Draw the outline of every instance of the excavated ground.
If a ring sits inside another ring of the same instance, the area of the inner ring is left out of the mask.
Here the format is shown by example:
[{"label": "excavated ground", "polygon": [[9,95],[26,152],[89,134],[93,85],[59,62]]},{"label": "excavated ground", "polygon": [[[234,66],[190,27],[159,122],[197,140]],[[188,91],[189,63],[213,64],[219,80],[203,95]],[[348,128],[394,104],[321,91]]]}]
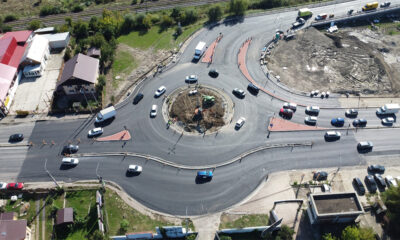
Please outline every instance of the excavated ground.
[{"label": "excavated ground", "polygon": [[387,35],[364,27],[360,28],[342,29],[335,33],[329,33],[312,28],[305,30],[298,31],[296,39],[288,41],[279,41],[267,59],[268,68],[273,71],[274,75],[279,75],[282,83],[292,88],[307,92],[315,90],[343,93],[347,92],[357,94],[384,95],[400,95],[400,35]]}]

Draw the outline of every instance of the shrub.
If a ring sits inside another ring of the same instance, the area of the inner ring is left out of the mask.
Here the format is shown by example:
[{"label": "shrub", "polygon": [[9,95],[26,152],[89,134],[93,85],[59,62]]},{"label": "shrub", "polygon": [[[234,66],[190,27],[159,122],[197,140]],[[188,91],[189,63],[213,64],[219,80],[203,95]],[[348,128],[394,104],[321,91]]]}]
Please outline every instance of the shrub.
[{"label": "shrub", "polygon": [[123,219],[120,223],[120,232],[126,233],[128,229],[129,225],[129,222],[125,219]]},{"label": "shrub", "polygon": [[80,12],[84,10],[84,7],[80,5],[75,5],[74,7],[73,5],[72,12],[76,13],[79,12]]},{"label": "shrub", "polygon": [[231,0],[229,6],[229,12],[235,15],[239,16],[243,16],[245,12],[248,8],[248,1],[246,0]]},{"label": "shrub", "polygon": [[219,21],[222,17],[222,10],[221,6],[217,5],[216,6],[209,9],[207,13],[209,21],[210,22],[214,22]]},{"label": "shrub", "polygon": [[6,15],[4,19],[5,24],[7,22],[9,22],[14,21],[18,19],[19,18],[15,15],[11,14],[10,15]]},{"label": "shrub", "polygon": [[56,14],[65,13],[65,10],[61,9],[61,7],[57,6],[46,5],[42,7],[40,11],[40,16],[44,16]]},{"label": "shrub", "polygon": [[28,29],[33,31],[36,30],[41,27],[41,22],[38,20],[32,20],[29,24]]},{"label": "shrub", "polygon": [[137,0],[132,0],[131,5],[133,5],[137,4]]}]

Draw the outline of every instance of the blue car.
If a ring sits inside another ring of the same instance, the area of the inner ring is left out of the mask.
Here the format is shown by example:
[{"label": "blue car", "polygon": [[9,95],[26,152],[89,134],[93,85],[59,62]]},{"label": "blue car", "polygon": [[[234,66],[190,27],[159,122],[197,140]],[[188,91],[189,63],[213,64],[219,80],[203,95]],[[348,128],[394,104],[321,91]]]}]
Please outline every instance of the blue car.
[{"label": "blue car", "polygon": [[203,171],[198,171],[197,173],[197,177],[203,179],[211,179],[213,176],[213,172],[211,171],[205,170]]},{"label": "blue car", "polygon": [[344,125],[344,118],[335,118],[331,120],[331,124],[334,126],[341,127]]}]

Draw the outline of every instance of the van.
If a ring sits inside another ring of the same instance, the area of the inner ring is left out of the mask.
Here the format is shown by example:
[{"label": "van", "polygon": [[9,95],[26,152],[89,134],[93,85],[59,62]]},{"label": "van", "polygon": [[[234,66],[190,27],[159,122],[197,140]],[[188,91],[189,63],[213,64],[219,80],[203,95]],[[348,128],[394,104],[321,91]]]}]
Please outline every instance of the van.
[{"label": "van", "polygon": [[250,90],[248,91],[256,95],[259,93],[259,88],[253,84],[251,82],[248,86],[248,88],[246,89]]}]

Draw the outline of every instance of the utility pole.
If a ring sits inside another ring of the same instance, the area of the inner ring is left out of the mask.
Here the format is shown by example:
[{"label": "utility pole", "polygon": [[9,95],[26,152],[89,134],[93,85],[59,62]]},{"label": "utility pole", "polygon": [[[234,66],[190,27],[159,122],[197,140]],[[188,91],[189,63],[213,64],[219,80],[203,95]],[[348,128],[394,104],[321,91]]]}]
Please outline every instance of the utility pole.
[{"label": "utility pole", "polygon": [[52,179],[56,185],[57,187],[61,187],[60,186],[50,172],[48,171],[47,166],[47,157],[45,160],[44,169],[46,172]]}]

